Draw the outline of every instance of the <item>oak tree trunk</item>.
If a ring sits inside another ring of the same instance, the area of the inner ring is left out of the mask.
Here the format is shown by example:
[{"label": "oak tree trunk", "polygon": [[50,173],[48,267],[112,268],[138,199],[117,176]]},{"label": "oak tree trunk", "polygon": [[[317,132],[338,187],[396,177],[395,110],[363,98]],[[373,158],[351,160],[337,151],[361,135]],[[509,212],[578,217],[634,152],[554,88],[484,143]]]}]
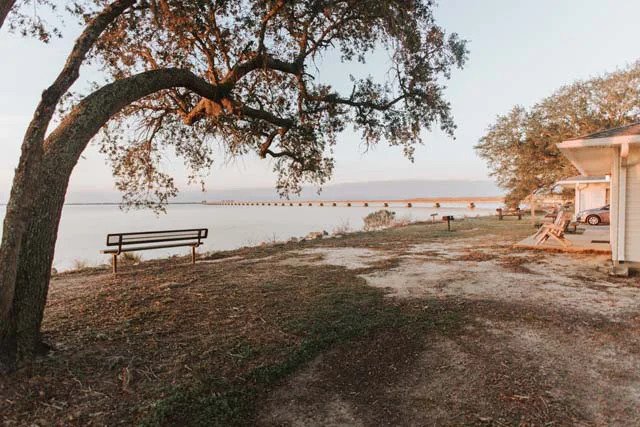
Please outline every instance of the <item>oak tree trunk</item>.
[{"label": "oak tree trunk", "polygon": [[46,350],[48,346],[43,342],[40,332],[48,290],[59,223],[70,176],[78,157],[65,159],[65,163],[55,156],[45,156],[39,168],[41,170],[33,191],[22,196],[31,198],[30,210],[22,213],[26,224],[21,243],[16,268],[15,290],[8,323],[2,325],[3,332],[0,336],[0,369],[10,372],[18,361],[30,359]]},{"label": "oak tree trunk", "polygon": [[0,28],[2,28],[4,22],[7,16],[15,3],[15,0],[0,0]]},{"label": "oak tree trunk", "polygon": [[29,224],[24,235],[19,258],[16,281],[16,290],[13,309],[15,314],[16,328],[18,339],[16,343],[16,354],[17,360],[27,360],[40,353],[47,348],[41,337],[40,332],[47,296],[58,229],[68,183],[72,168],[65,168],[64,173],[55,177],[45,176],[44,180],[48,185],[41,187],[47,191],[40,191],[32,210]]},{"label": "oak tree trunk", "polygon": [[22,229],[19,234],[3,235],[2,251],[6,250],[5,243],[10,236],[16,241],[12,251],[18,248],[15,264],[5,264],[15,271],[15,290],[12,295],[10,307],[1,313],[5,319],[0,322],[0,371],[9,371],[21,360],[31,358],[43,348],[40,332],[48,290],[53,258],[59,223],[70,176],[81,154],[89,142],[109,119],[127,105],[157,91],[173,87],[185,87],[209,99],[218,101],[229,93],[231,86],[214,86],[187,70],[173,69],[165,69],[145,72],[109,84],[88,96],[77,105],[47,138],[44,144],[44,155],[35,161],[24,164],[27,174],[16,174],[8,206],[22,206],[27,208],[11,210],[14,214],[5,216],[4,231],[12,231],[18,223]]}]

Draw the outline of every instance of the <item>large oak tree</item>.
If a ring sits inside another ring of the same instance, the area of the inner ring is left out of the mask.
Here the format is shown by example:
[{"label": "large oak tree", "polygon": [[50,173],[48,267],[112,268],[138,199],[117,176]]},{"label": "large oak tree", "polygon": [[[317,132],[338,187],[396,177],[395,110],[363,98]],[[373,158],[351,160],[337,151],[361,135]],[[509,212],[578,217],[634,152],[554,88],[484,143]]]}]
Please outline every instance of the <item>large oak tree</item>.
[{"label": "large oak tree", "polygon": [[609,128],[626,125],[640,121],[640,62],[623,69],[562,87],[530,108],[516,106],[506,114],[498,116],[495,123],[491,125],[476,147],[480,156],[487,160],[493,175],[501,187],[508,191],[506,202],[511,205],[517,205],[533,194],[542,194],[550,192],[559,180],[578,173],[571,163],[559,151],[556,144],[565,140]]},{"label": "large oak tree", "polygon": [[[160,154],[169,146],[184,158],[195,176],[212,164],[212,143],[219,143],[233,156],[255,151],[262,157],[272,157],[279,177],[277,185],[282,194],[298,190],[303,182],[324,183],[332,172],[331,150],[338,134],[349,125],[360,131],[366,145],[385,141],[402,147],[409,158],[420,141],[422,133],[436,125],[451,135],[455,128],[443,90],[452,68],[463,66],[467,52],[464,41],[454,34],[447,36],[433,18],[434,1],[426,0],[100,0],[74,3],[67,11],[82,19],[85,26],[57,80],[44,93],[25,135],[5,219],[0,254],[0,358],[6,370],[41,350],[40,326],[44,311],[59,220],[71,172],[89,141],[102,130],[101,147],[113,162],[118,187],[123,191],[126,203],[157,206],[176,193],[173,181],[159,166]],[[383,80],[351,77],[351,90],[341,94],[330,84],[319,82],[317,68],[325,55],[337,55],[344,61],[366,62],[369,54],[381,48],[389,54],[389,68]],[[81,65],[88,60],[100,64],[110,82],[68,106],[55,129],[48,130],[55,112],[78,77]],[[42,27],[35,32],[46,35]]]}]

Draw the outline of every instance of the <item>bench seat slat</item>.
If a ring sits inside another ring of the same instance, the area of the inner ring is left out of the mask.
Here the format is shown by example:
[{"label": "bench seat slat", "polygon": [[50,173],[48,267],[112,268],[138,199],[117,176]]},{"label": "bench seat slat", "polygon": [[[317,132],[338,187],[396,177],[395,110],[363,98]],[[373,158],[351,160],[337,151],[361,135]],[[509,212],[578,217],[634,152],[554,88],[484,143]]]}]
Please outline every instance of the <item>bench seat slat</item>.
[{"label": "bench seat slat", "polygon": [[159,243],[189,241],[206,239],[208,236],[208,229],[187,229],[183,230],[170,230],[162,231],[140,232],[118,233],[107,234],[107,246],[116,246],[122,249],[124,246],[133,245]]},{"label": "bench seat slat", "polygon": [[197,238],[199,233],[189,232],[187,233],[168,233],[146,234],[139,234],[123,235],[123,241],[130,241],[141,240],[154,239],[177,238]]},{"label": "bench seat slat", "polygon": [[[187,237],[167,238],[150,238],[146,239],[124,240],[124,238],[121,242],[122,246],[129,245],[151,243],[164,242],[187,241],[193,240],[197,240],[199,238],[196,236],[191,236]],[[107,246],[118,246],[120,242],[116,241],[114,242],[110,242]]]},{"label": "bench seat slat", "polygon": [[[143,246],[127,247],[123,247],[120,252],[129,252],[145,250],[156,249],[170,248],[177,247],[190,247],[199,245],[197,241],[195,242],[188,242],[176,244],[162,245],[151,245]],[[117,254],[119,250],[115,249],[107,249],[100,252],[106,254]]]}]

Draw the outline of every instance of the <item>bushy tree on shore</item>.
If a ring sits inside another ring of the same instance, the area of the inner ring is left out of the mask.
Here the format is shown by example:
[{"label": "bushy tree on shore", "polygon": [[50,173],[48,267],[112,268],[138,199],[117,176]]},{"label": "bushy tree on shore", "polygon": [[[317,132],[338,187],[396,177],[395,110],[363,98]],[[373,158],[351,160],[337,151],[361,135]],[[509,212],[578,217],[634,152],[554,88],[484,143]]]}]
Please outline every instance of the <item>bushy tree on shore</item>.
[{"label": "bushy tree on shore", "polygon": [[495,123],[491,125],[476,147],[478,154],[488,162],[491,170],[499,185],[507,191],[507,204],[515,206],[531,195],[550,191],[558,180],[578,173],[575,169],[559,151],[556,144],[565,140],[609,128],[630,124],[640,120],[640,62],[623,69],[584,81],[579,81],[561,88],[529,109],[517,105],[506,114],[498,116]]},{"label": "bushy tree on shore", "polygon": [[395,218],[395,213],[387,210],[378,210],[380,211],[373,212],[369,214],[363,219],[364,223],[364,230],[369,231],[384,228],[391,226]]},{"label": "bushy tree on shore", "polygon": [[[404,147],[405,154],[411,158],[414,145],[421,142],[421,132],[436,125],[451,135],[455,128],[442,84],[454,67],[462,67],[467,53],[464,41],[454,34],[447,36],[434,20],[432,1],[362,0],[79,0],[68,5],[65,11],[81,19],[84,27],[56,81],[44,91],[25,135],[5,217],[0,255],[0,366],[9,371],[18,361],[29,359],[43,348],[40,333],[59,221],[71,172],[88,143],[102,129],[102,149],[113,162],[116,179],[127,203],[140,206],[157,206],[176,193],[172,178],[159,167],[161,150],[170,146],[182,157],[195,175],[212,165],[212,143],[220,143],[231,156],[255,151],[262,157],[272,157],[278,177],[277,188],[283,193],[297,191],[303,182],[325,183],[332,171],[331,149],[338,133],[350,125],[360,131],[367,145],[382,141]],[[385,49],[390,54],[390,68],[385,81],[352,78],[351,92],[343,94],[314,78],[315,59],[335,51],[343,61],[365,61],[373,49]],[[111,82],[71,104],[53,129],[48,131],[55,113],[79,77],[81,66],[88,61],[99,64]],[[26,33],[48,39],[47,27],[40,21],[22,21],[21,8],[33,2],[17,2],[7,18],[15,29],[27,24]],[[54,2],[35,0],[38,4],[54,6]]]}]

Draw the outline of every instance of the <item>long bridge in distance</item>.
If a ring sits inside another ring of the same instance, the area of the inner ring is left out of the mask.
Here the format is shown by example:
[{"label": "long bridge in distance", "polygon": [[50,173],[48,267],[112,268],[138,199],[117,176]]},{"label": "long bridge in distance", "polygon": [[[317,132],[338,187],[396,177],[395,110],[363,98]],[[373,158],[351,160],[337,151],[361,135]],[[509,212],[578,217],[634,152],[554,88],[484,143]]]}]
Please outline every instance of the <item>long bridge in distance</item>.
[{"label": "long bridge in distance", "polygon": [[411,207],[419,205],[430,205],[437,208],[449,205],[456,205],[465,204],[468,208],[473,208],[480,203],[504,203],[504,196],[477,197],[432,197],[400,199],[373,199],[311,200],[299,200],[295,201],[289,200],[259,200],[247,201],[235,200],[209,201],[203,203],[207,205],[224,206],[311,206],[373,207],[377,206],[382,207]]}]

